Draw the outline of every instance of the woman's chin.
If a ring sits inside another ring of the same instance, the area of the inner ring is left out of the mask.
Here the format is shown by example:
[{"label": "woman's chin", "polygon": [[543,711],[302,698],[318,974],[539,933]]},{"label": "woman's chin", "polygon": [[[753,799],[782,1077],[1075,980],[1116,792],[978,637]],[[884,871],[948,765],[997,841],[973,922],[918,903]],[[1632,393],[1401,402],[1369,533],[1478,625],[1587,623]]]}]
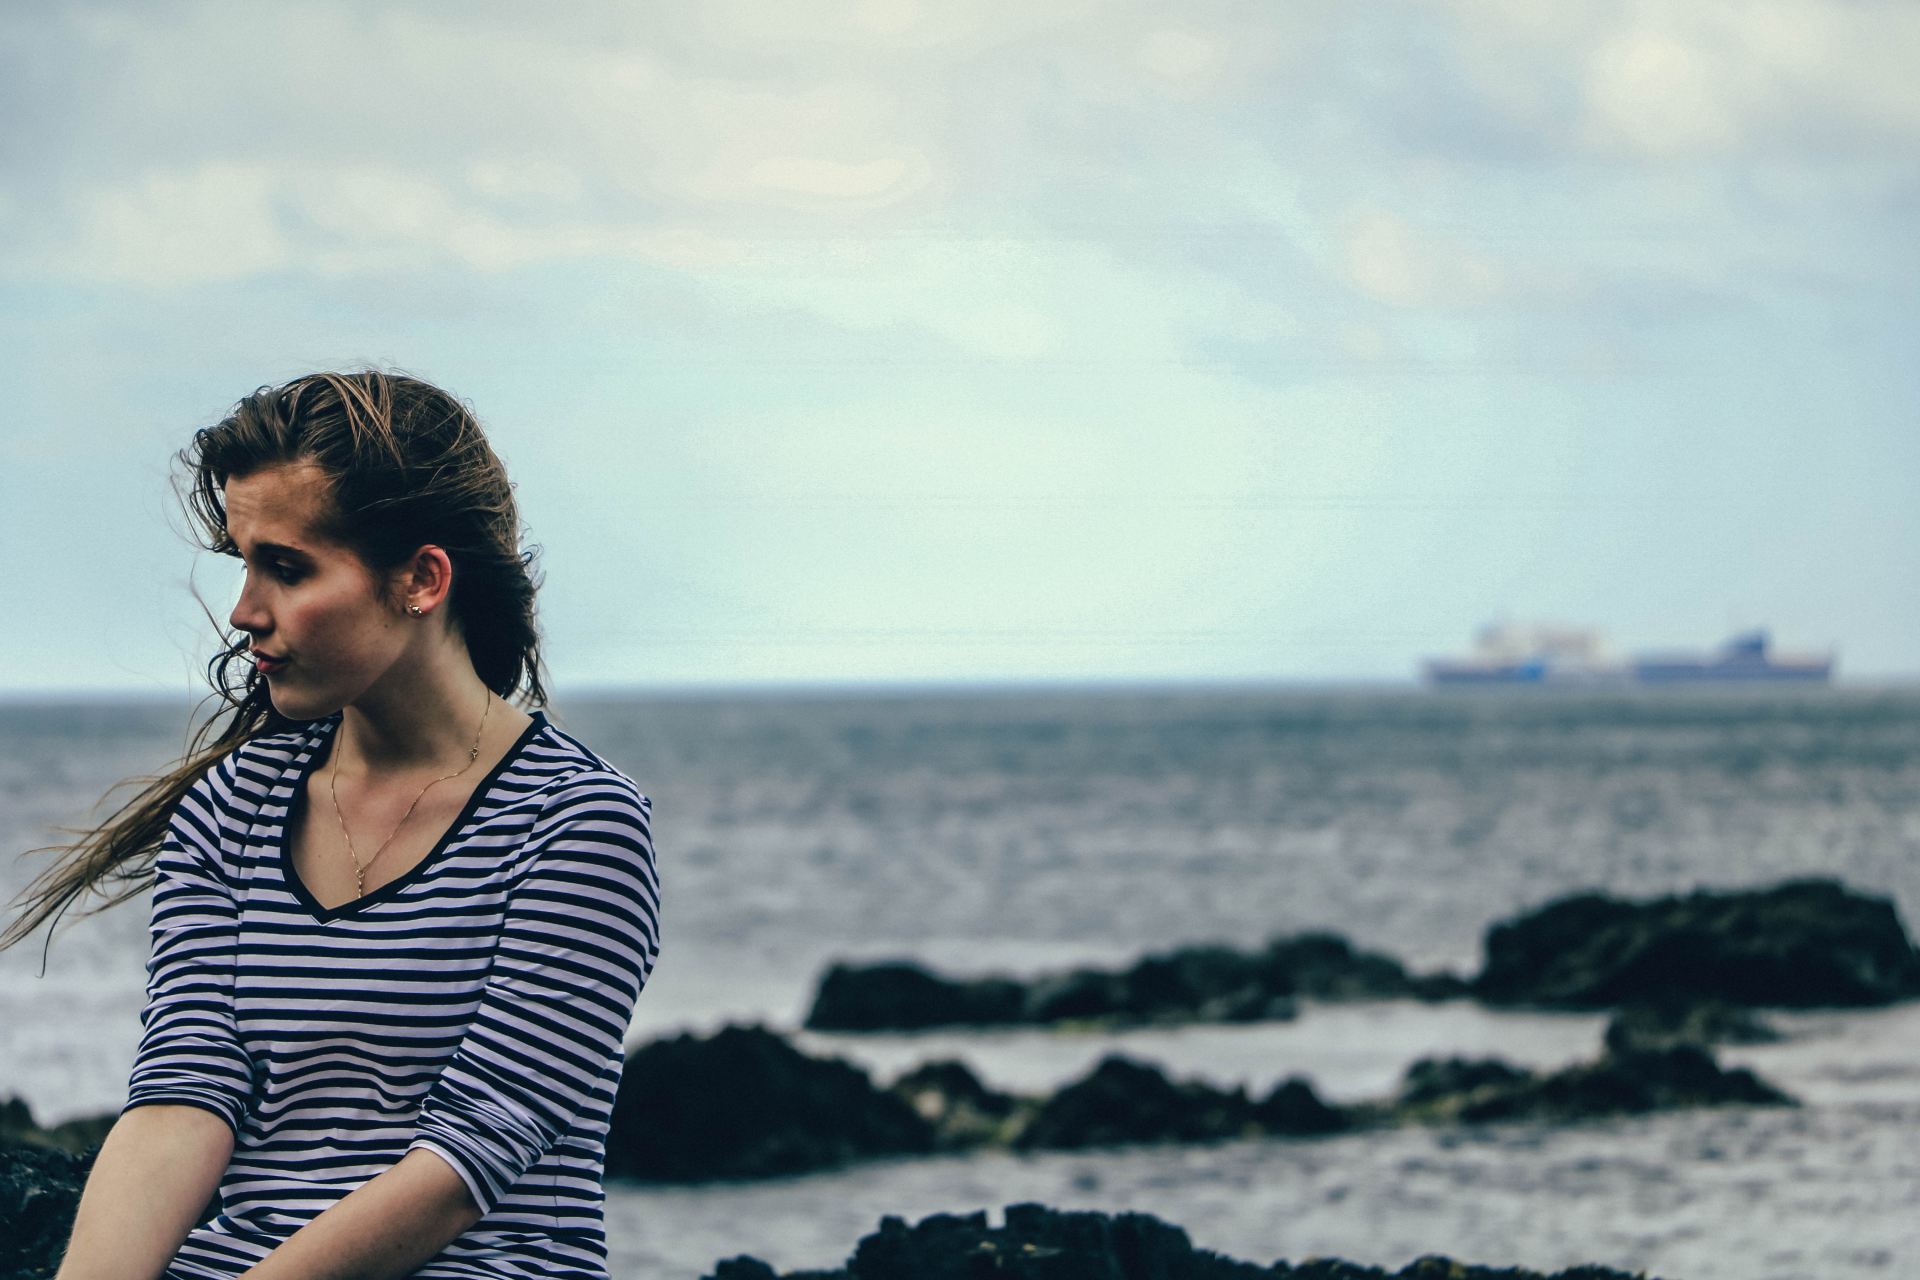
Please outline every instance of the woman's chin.
[{"label": "woman's chin", "polygon": [[323,716],[328,716],[341,709],[304,694],[298,689],[287,689],[285,679],[268,679],[267,684],[267,700],[274,703],[272,708],[290,720],[318,720]]}]

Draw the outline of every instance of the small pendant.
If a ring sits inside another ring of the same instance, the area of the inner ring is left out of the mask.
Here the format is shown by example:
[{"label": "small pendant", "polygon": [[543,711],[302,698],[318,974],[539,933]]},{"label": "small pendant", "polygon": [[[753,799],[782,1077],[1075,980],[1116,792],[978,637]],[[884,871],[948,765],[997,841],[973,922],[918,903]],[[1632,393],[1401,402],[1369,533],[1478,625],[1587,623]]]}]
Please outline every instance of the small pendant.
[{"label": "small pendant", "polygon": [[478,746],[470,748],[469,759],[471,764],[473,762],[477,759],[478,752]]}]

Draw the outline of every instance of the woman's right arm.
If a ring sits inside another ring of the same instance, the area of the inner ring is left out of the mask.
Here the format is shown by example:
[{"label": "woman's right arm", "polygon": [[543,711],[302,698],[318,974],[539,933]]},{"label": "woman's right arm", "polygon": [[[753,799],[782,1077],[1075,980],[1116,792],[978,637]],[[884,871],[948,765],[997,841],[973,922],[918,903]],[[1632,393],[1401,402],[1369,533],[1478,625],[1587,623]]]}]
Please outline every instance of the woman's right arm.
[{"label": "woman's right arm", "polygon": [[233,1008],[240,912],[223,839],[238,780],[236,753],[223,757],[184,793],[173,814],[154,865],[146,1004],[141,1013],[142,1032],[129,1079],[128,1100],[88,1174],[60,1280],[152,1280],[162,1273],[215,1194],[254,1098],[254,1065],[239,1037]]},{"label": "woman's right arm", "polygon": [[98,1152],[80,1200],[71,1238],[55,1280],[153,1280],[161,1275],[215,1193],[233,1151],[233,1132],[222,1118],[194,1105],[146,1105],[126,1111],[116,1122]]}]

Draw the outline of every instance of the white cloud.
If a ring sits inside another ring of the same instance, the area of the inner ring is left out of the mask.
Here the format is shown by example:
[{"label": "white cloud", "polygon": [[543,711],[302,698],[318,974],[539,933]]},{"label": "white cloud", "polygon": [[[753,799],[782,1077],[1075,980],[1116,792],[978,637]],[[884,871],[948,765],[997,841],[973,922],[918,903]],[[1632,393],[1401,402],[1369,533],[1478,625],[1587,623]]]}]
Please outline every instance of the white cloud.
[{"label": "white cloud", "polygon": [[1505,273],[1492,259],[1469,245],[1421,230],[1402,217],[1374,206],[1356,209],[1347,225],[1344,238],[1346,272],[1355,286],[1371,298],[1401,306],[1478,306],[1498,298],[1508,288]]},{"label": "white cloud", "polygon": [[1213,84],[1225,59],[1222,41],[1210,35],[1179,29],[1163,29],[1148,34],[1139,44],[1136,57],[1141,69],[1173,88],[1194,91],[1204,90]]},{"label": "white cloud", "polygon": [[1920,142],[1920,78],[1912,74],[1913,54],[1920,46],[1920,10],[1908,5],[1820,0],[1597,0],[1540,6],[1519,0],[1455,0],[1447,33],[1450,56],[1463,73],[1463,87],[1549,149],[1625,158],[1758,158],[1796,155],[1816,162],[1844,152]]},{"label": "white cloud", "polygon": [[1744,130],[1743,112],[1736,101],[1736,86],[1707,51],[1664,30],[1632,30],[1606,42],[1592,57],[1588,83],[1588,137],[1600,147],[1618,143],[1656,156],[1724,147],[1738,143]]},{"label": "white cloud", "polygon": [[74,203],[72,235],[54,250],[50,267],[85,280],[160,286],[237,279],[286,268],[296,252],[284,229],[273,172],[250,164],[211,162],[186,171],[151,173],[85,190]]}]

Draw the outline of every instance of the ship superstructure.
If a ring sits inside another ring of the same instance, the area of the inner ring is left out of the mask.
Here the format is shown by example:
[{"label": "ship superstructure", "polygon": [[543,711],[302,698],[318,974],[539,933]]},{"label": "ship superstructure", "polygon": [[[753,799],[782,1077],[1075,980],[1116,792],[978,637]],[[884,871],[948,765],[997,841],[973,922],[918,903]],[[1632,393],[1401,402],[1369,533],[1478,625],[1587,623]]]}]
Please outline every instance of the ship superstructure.
[{"label": "ship superstructure", "polygon": [[1498,623],[1484,627],[1477,633],[1473,653],[1467,657],[1430,659],[1425,664],[1428,679],[1435,684],[1524,684],[1587,685],[1625,682],[1631,676],[1628,666],[1611,655],[1597,630],[1553,625]]}]

